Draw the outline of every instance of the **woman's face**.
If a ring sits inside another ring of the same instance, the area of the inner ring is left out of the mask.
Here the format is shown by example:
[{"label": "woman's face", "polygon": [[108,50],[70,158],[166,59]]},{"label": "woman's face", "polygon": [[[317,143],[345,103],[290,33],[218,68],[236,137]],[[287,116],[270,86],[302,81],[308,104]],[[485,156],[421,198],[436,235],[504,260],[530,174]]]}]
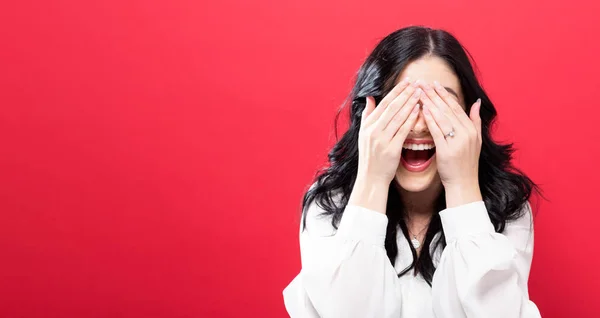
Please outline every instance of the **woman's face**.
[{"label": "woman's face", "polygon": [[[433,139],[428,129],[422,113],[420,112],[417,122],[407,137],[403,147],[402,157],[397,169],[395,176],[396,181],[400,187],[409,192],[420,192],[435,187],[441,187],[441,182],[437,170],[435,149],[426,150],[434,145]],[[431,85],[436,80],[451,93],[464,108],[464,99],[459,80],[447,63],[442,58],[431,56],[427,56],[414,61],[407,65],[396,80],[396,84],[403,78],[410,77],[411,81],[423,81]],[[453,93],[457,93],[455,97]]]}]

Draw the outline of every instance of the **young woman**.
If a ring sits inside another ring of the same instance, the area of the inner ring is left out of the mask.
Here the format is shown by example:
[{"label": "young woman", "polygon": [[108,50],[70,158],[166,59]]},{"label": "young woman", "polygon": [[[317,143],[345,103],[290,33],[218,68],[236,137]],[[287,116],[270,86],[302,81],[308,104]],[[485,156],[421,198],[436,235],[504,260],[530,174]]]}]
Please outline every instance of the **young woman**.
[{"label": "young woman", "polygon": [[490,127],[497,112],[477,80],[467,54],[459,42],[448,32],[421,27],[408,27],[390,34],[379,43],[361,68],[351,94],[350,127],[329,155],[330,165],[320,175],[304,197],[300,237],[302,269],[283,292],[286,309],[291,317],[378,317],[478,317],[541,317],[538,308],[529,298],[527,285],[533,249],[533,227],[529,199],[537,185],[510,164],[512,145],[495,143],[490,136]]}]

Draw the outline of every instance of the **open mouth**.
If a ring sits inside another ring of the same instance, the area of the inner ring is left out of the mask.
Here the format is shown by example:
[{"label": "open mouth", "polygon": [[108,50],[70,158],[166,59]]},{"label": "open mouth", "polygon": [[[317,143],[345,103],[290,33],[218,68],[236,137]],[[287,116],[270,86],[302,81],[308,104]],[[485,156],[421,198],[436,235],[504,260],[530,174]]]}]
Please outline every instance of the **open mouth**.
[{"label": "open mouth", "polygon": [[402,150],[401,157],[401,163],[407,170],[415,172],[419,172],[424,170],[430,165],[435,154],[435,145],[432,143],[405,143]]}]

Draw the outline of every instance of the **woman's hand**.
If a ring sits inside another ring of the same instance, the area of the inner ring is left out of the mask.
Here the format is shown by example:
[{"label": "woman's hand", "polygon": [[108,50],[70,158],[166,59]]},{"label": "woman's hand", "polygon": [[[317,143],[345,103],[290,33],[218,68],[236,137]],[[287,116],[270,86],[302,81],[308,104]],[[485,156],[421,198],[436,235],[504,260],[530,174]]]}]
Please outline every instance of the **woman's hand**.
[{"label": "woman's hand", "polygon": [[405,79],[398,84],[388,93],[376,108],[373,97],[367,97],[367,104],[362,114],[358,145],[359,151],[359,163],[358,176],[367,176],[372,180],[379,180],[389,185],[395,175],[399,163],[402,150],[402,145],[417,119],[419,110],[417,106],[422,90]]},{"label": "woman's hand", "polygon": [[410,83],[408,78],[398,83],[383,99],[376,108],[374,98],[369,96],[364,110],[362,114],[358,141],[359,159],[357,177],[353,191],[350,197],[349,204],[359,205],[385,214],[388,189],[390,184],[394,177],[399,164],[402,151],[402,147],[407,136],[417,120],[419,110],[418,103],[422,90],[415,85]]},{"label": "woman's hand", "polygon": [[436,82],[432,86],[422,81],[419,85],[425,93],[420,97],[423,104],[423,112],[426,123],[436,145],[436,159],[438,171],[446,192],[447,208],[481,200],[481,195],[478,178],[478,166],[482,143],[481,130],[481,120],[479,114],[481,103],[480,98],[474,103],[468,116],[457,100],[450,95],[446,89]]}]

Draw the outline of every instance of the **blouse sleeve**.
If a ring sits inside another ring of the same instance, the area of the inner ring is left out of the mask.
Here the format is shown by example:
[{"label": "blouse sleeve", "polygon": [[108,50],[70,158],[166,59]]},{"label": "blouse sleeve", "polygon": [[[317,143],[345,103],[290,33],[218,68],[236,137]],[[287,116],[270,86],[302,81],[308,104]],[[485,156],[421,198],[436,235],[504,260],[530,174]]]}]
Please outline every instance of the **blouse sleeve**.
[{"label": "blouse sleeve", "polygon": [[384,243],[388,219],[386,215],[359,206],[347,205],[336,232],[332,227],[330,218],[318,216],[323,211],[313,203],[306,212],[306,228],[300,232],[300,247],[302,266],[301,271],[283,291],[284,301],[286,309],[291,317],[320,317],[324,318],[355,317],[400,317],[400,297],[397,293],[397,274],[386,254]]},{"label": "blouse sleeve", "polygon": [[455,318],[468,317],[519,317],[524,318],[541,317],[538,307],[529,299],[527,283],[532,259],[533,247],[533,225],[530,204],[526,203],[523,217],[508,223],[503,234],[495,232],[483,201],[479,201],[441,211],[440,215],[447,244],[433,278],[432,287],[433,308],[437,317],[451,317]]}]

